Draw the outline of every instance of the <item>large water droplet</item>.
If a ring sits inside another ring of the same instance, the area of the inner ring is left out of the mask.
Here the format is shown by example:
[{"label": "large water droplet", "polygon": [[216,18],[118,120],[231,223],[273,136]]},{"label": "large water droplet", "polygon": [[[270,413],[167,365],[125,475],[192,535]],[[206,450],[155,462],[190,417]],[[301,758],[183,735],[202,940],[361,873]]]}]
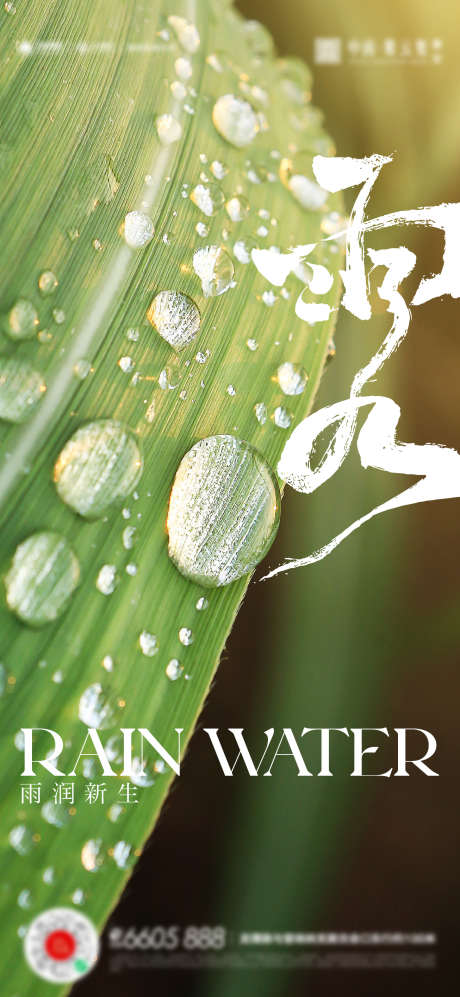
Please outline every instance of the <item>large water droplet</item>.
[{"label": "large water droplet", "polygon": [[303,366],[289,362],[284,362],[277,368],[277,379],[281,389],[285,395],[300,395],[305,389],[308,378],[308,376]]},{"label": "large water droplet", "polygon": [[33,305],[28,301],[24,299],[19,299],[4,318],[3,324],[3,328],[6,334],[13,340],[22,340],[34,337],[38,329],[39,321],[37,313]]},{"label": "large water droplet", "polygon": [[319,186],[314,177],[312,165],[314,158],[310,152],[297,153],[293,158],[283,158],[280,164],[280,177],[283,183],[303,208],[309,211],[319,211],[324,207],[329,193]]},{"label": "large water droplet", "polygon": [[208,217],[212,217],[220,210],[224,203],[225,197],[220,187],[216,184],[212,183],[206,184],[199,184],[193,188],[190,194],[190,198],[195,205]]},{"label": "large water droplet", "polygon": [[147,312],[147,317],[150,323],[166,341],[176,350],[180,350],[192,342],[199,332],[201,321],[199,309],[191,298],[181,292],[165,290],[158,293],[153,300]]},{"label": "large water droplet", "polygon": [[265,556],[277,532],[280,513],[280,499],[278,485],[274,474],[262,455],[247,443],[232,436],[220,435],[201,440],[183,458],[176,474],[171,493],[167,525],[169,534],[169,555],[181,573],[195,582],[208,586],[226,585],[251,571]]},{"label": "large water droplet", "polygon": [[217,296],[225,292],[233,281],[234,271],[232,260],[226,251],[221,247],[213,245],[196,250],[193,257],[193,269],[201,281],[203,293],[206,297]]},{"label": "large water droplet", "polygon": [[82,848],[81,857],[81,861],[84,868],[90,872],[96,872],[102,865],[104,861],[103,846],[101,839],[89,839]]},{"label": "large water droplet", "polygon": [[178,659],[171,659],[166,666],[165,673],[168,679],[175,681],[180,678],[180,677],[183,672],[183,667],[180,663]]},{"label": "large water droplet", "polygon": [[139,645],[143,654],[148,657],[152,657],[157,654],[159,649],[157,636],[147,630],[143,630],[139,636]]},{"label": "large water droplet", "polygon": [[78,514],[90,519],[100,518],[113,506],[121,503],[134,489],[142,473],[143,462],[137,443],[132,433],[118,421],[107,419],[88,423],[76,431],[64,446],[55,464],[54,479],[59,497]]},{"label": "large water droplet", "polygon": [[13,356],[0,356],[0,419],[14,423],[20,423],[27,419],[39,401],[46,389],[43,376],[26,362]]},{"label": "large water droplet", "polygon": [[131,845],[124,841],[120,840],[114,845],[112,852],[112,856],[117,866],[121,869],[126,869],[133,864],[134,860],[133,850]]},{"label": "large water droplet", "polygon": [[23,621],[33,626],[41,626],[55,620],[64,610],[70,597],[79,582],[79,563],[68,542],[59,534],[51,532],[40,532],[31,536],[17,547],[9,571],[5,577],[6,597],[9,608]]},{"label": "large water droplet", "polygon": [[124,237],[127,244],[132,248],[141,248],[152,240],[154,233],[154,226],[151,218],[147,215],[139,211],[132,211],[125,216],[124,225]]},{"label": "large water droplet", "polygon": [[212,117],[215,128],[228,143],[239,148],[247,146],[253,141],[259,130],[259,119],[254,109],[248,101],[231,94],[227,94],[218,98],[213,108]]},{"label": "large water droplet", "polygon": [[105,729],[113,726],[115,713],[115,707],[111,697],[104,689],[100,683],[92,683],[83,693],[80,697],[78,715],[80,720],[88,727],[93,727],[99,729]]}]

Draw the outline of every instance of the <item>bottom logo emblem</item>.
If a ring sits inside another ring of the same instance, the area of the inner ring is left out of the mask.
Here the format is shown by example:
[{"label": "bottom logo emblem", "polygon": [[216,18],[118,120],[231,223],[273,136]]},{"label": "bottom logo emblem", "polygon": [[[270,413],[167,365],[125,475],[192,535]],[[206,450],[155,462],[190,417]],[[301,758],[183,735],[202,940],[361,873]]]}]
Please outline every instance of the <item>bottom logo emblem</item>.
[{"label": "bottom logo emblem", "polygon": [[24,949],[25,957],[31,969],[39,976],[49,982],[59,984],[73,982],[90,972],[97,960],[99,951],[99,941],[97,932],[91,921],[79,912],[69,908],[55,908],[42,912],[29,926],[24,941]]}]

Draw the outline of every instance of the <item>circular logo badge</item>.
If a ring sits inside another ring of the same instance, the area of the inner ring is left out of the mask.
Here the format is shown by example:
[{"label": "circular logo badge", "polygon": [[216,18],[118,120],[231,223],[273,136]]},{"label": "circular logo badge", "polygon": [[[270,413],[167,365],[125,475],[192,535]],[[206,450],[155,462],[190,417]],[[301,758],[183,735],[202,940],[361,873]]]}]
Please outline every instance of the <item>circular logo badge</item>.
[{"label": "circular logo badge", "polygon": [[91,971],[97,960],[99,951],[99,939],[95,928],[91,921],[80,913],[70,908],[55,908],[42,912],[29,926],[24,941],[24,949],[25,957],[31,969],[40,977],[49,982],[59,984],[74,982]]}]

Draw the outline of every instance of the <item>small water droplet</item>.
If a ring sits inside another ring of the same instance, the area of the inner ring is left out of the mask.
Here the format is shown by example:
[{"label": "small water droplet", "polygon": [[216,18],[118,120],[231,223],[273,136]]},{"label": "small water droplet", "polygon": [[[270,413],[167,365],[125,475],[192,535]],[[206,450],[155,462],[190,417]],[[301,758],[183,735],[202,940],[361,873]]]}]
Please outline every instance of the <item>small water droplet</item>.
[{"label": "small water droplet", "polygon": [[128,526],[123,531],[122,536],[122,540],[124,548],[128,550],[132,549],[134,545],[136,532],[136,527]]},{"label": "small water droplet", "polygon": [[300,106],[304,105],[310,98],[310,94],[312,81],[312,77],[309,69],[300,59],[293,57],[288,57],[277,61],[277,66],[280,76],[280,83],[281,91],[290,102]]},{"label": "small water droplet", "polygon": [[195,229],[198,235],[203,238],[207,236],[209,232],[209,229],[204,222],[198,222],[195,227]]},{"label": "small water droplet", "polygon": [[132,248],[141,248],[150,242],[154,234],[154,227],[152,219],[145,213],[135,210],[126,215],[124,221],[124,237],[126,244]]},{"label": "small water droplet", "polygon": [[130,780],[133,784],[141,788],[145,788],[153,785],[154,781],[153,776],[147,767],[146,762],[135,756],[132,760]]},{"label": "small water droplet", "polygon": [[170,86],[171,92],[175,100],[178,101],[184,100],[187,94],[187,90],[183,83],[178,80],[174,80]]},{"label": "small water droplet", "polygon": [[39,320],[36,310],[30,302],[24,299],[19,299],[4,318],[3,324],[3,328],[6,334],[13,340],[21,340],[33,338],[38,330]]},{"label": "small water droplet", "polygon": [[165,671],[167,677],[172,681],[176,681],[181,675],[183,671],[183,667],[177,659],[171,659],[167,665]]},{"label": "small water droplet", "polygon": [[84,905],[86,899],[84,891],[81,889],[76,889],[71,896],[72,903],[78,906]]},{"label": "small water droplet", "polygon": [[54,321],[58,326],[64,323],[66,316],[64,310],[59,308],[55,308],[52,313]]},{"label": "small water droplet", "polygon": [[114,704],[111,697],[104,689],[100,683],[93,683],[86,689],[80,697],[78,715],[82,723],[89,727],[93,727],[97,729],[106,729],[114,725],[115,709]]},{"label": "small water droplet", "polygon": [[143,654],[148,657],[152,657],[157,654],[159,649],[157,636],[147,630],[143,630],[139,636],[139,642],[140,648]]},{"label": "small water droplet", "polygon": [[225,207],[228,215],[233,222],[239,222],[244,220],[249,213],[250,209],[249,203],[245,197],[241,195],[235,195],[226,202]]},{"label": "small water droplet", "polygon": [[176,142],[182,137],[182,127],[179,121],[171,114],[163,114],[156,118],[156,126],[158,137],[163,145],[168,145]]},{"label": "small water droplet", "polygon": [[50,801],[46,801],[41,808],[41,815],[44,820],[51,825],[60,828],[64,827],[70,819],[70,816],[68,811],[64,805]]},{"label": "small water droplet", "polygon": [[190,198],[195,205],[208,217],[212,217],[220,210],[224,203],[225,198],[223,192],[217,184],[211,183],[206,184],[199,184],[193,188],[190,194]]},{"label": "small water droplet", "polygon": [[121,869],[127,869],[133,864],[134,858],[132,846],[125,841],[120,840],[116,843],[112,851],[112,856],[117,866]]},{"label": "small water droplet", "polygon": [[137,443],[132,433],[118,421],[107,419],[85,424],[72,435],[60,453],[54,468],[54,480],[59,497],[71,508],[82,516],[91,519],[99,518],[113,506],[122,502],[134,489],[142,473],[143,462]]},{"label": "small water droplet", "polygon": [[5,577],[6,597],[9,608],[24,622],[34,626],[41,626],[53,621],[62,614],[72,593],[78,584],[80,574],[78,561],[67,541],[57,533],[49,532],[41,532],[32,535],[17,547],[9,570]]},{"label": "small water droplet", "polygon": [[190,60],[186,57],[180,57],[176,59],[174,66],[176,74],[180,79],[185,81],[190,79],[192,75],[192,65]]},{"label": "small water droplet", "polygon": [[147,313],[148,320],[161,336],[176,350],[181,350],[196,338],[200,328],[201,320],[199,309],[191,298],[181,292],[173,291],[161,291],[155,297],[151,303]]},{"label": "small water droplet", "polygon": [[200,45],[200,35],[195,25],[184,18],[176,15],[169,15],[168,22],[175,33],[178,41],[182,48],[191,54],[195,53],[198,49]]},{"label": "small water droplet", "polygon": [[335,344],[334,339],[331,338],[328,344],[327,351],[327,362],[329,362],[335,357],[336,353],[336,348]]},{"label": "small water droplet", "polygon": [[281,389],[285,395],[300,395],[305,389],[308,378],[308,376],[303,366],[289,362],[284,362],[277,368],[277,379]]},{"label": "small water droplet", "polygon": [[191,629],[186,627],[181,627],[178,634],[180,642],[185,646],[188,646],[192,644],[194,638],[193,633]]},{"label": "small water droplet", "polygon": [[85,870],[94,873],[103,865],[104,860],[102,840],[100,839],[90,839],[84,845],[81,852],[81,861]]},{"label": "small water droplet", "polygon": [[290,158],[282,158],[280,165],[280,177],[284,185],[301,205],[305,209],[309,211],[319,211],[325,206],[328,196],[328,192],[321,188],[314,177],[313,168],[313,155],[308,152],[301,152]]},{"label": "small water droplet", "polygon": [[0,419],[14,423],[20,423],[26,420],[34,410],[46,390],[45,382],[41,374],[26,362],[14,356],[0,356]]},{"label": "small water droplet", "polygon": [[268,414],[266,405],[262,401],[254,406],[254,411],[258,422],[262,425],[266,424]]},{"label": "small water droplet", "polygon": [[254,240],[246,239],[241,239],[236,241],[233,247],[233,251],[235,256],[239,262],[245,265],[251,263],[251,254],[252,250],[257,248],[257,244]]},{"label": "small water droplet", "polygon": [[278,406],[275,410],[273,414],[273,419],[276,426],[280,428],[285,429],[289,428],[292,422],[292,415],[282,406]]},{"label": "small water droplet", "polygon": [[278,485],[274,474],[262,455],[247,443],[234,437],[221,435],[201,440],[183,458],[176,474],[171,493],[167,524],[169,536],[169,554],[179,571],[186,577],[202,585],[215,586],[225,585],[250,572],[265,555],[272,543],[278,527],[280,502]]},{"label": "small water droplet", "polygon": [[18,854],[22,856],[30,854],[35,844],[34,836],[31,830],[26,825],[22,824],[12,828],[9,834],[9,841],[11,845]]},{"label": "small water droplet", "polygon": [[47,867],[43,872],[42,878],[45,883],[49,885],[53,883],[55,878],[55,873],[53,867]]},{"label": "small water droplet", "polygon": [[115,565],[111,564],[105,564],[100,568],[96,581],[96,587],[103,595],[107,596],[113,593],[117,584],[117,574]]},{"label": "small water droplet", "polygon": [[231,384],[229,384],[226,389],[227,393],[228,394],[232,397],[234,397],[236,395],[236,391],[235,387]]},{"label": "small water droplet", "polygon": [[227,94],[218,98],[213,108],[212,117],[215,128],[228,143],[239,148],[247,146],[254,140],[260,128],[259,119],[254,109],[248,101],[231,94]]},{"label": "small water droplet", "polygon": [[109,809],[107,816],[112,823],[116,823],[121,815],[123,811],[122,805],[117,804],[112,804]]},{"label": "small water droplet", "polygon": [[246,344],[248,348],[251,352],[255,352],[258,348],[258,341],[253,338],[249,338],[246,343]]},{"label": "small water droplet", "polygon": [[106,671],[111,672],[113,671],[114,665],[113,657],[110,655],[105,655],[102,660],[102,666]]},{"label": "small water droplet", "polygon": [[196,250],[193,257],[193,267],[195,272],[200,279],[204,297],[218,296],[228,290],[233,280],[234,270],[232,260],[226,251],[221,247],[215,245]]},{"label": "small water droplet", "polygon": [[201,597],[197,600],[196,605],[196,609],[199,611],[204,611],[208,608],[209,604],[209,603],[206,597]]},{"label": "small water droplet", "polygon": [[58,285],[58,281],[54,273],[50,270],[46,270],[41,273],[38,280],[38,285],[40,292],[43,296],[48,296],[54,293]]},{"label": "small water droplet", "polygon": [[19,894],[17,900],[18,906],[24,909],[30,909],[32,906],[32,897],[30,889],[23,889]]},{"label": "small water droplet", "polygon": [[74,372],[75,376],[81,380],[85,379],[91,371],[91,364],[89,360],[85,359],[81,359],[75,362],[74,368]]}]

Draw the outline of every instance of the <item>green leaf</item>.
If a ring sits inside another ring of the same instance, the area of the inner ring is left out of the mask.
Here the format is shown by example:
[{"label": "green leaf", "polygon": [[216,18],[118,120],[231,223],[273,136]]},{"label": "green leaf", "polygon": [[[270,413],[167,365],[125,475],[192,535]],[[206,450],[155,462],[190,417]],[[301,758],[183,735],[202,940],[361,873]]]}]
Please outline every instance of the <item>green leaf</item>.
[{"label": "green leaf", "polygon": [[[341,201],[333,196],[317,211],[305,210],[294,195],[292,180],[316,152],[334,153],[317,110],[309,105],[310,74],[297,60],[276,59],[267,30],[217,2],[113,4],[112,0],[37,0],[33,5],[17,4],[17,14],[1,11],[0,104],[3,212],[1,221],[0,484],[3,584],[0,636],[2,707],[1,778],[4,815],[1,834],[3,964],[11,995],[49,992],[25,965],[21,951],[24,928],[41,910],[83,902],[82,911],[102,927],[161,808],[172,777],[149,756],[145,788],[138,787],[138,804],[119,805],[120,778],[104,778],[93,758],[78,762],[74,805],[49,806],[55,779],[41,769],[41,805],[21,804],[22,766],[20,728],[37,727],[59,731],[66,746],[59,768],[71,772],[89,725],[100,726],[104,744],[122,727],[146,727],[175,756],[178,727],[185,747],[214,675],[221,652],[249,580],[248,574],[223,588],[204,588],[183,576],[168,556],[166,521],[172,483],[182,458],[199,440],[222,433],[249,442],[274,470],[289,432],[311,407],[333,332],[330,321],[309,328],[295,316],[294,305],[303,285],[292,274],[285,283],[289,296],[272,289],[249,260],[250,249],[317,242],[336,224]],[[151,303],[164,290],[187,296],[199,311],[182,300],[189,342],[177,353],[170,344],[182,345],[168,309]],[[302,393],[285,396],[276,372],[282,363],[301,364],[309,376]],[[334,272],[334,285],[324,301],[337,303],[340,254],[326,242],[310,257]],[[251,104],[246,121],[226,124],[227,105],[215,102],[229,93]],[[84,802],[87,782],[106,783],[105,804]],[[135,221],[123,221],[134,210],[151,218],[156,234]],[[209,276],[209,256],[193,257],[208,246],[219,273]],[[99,488],[97,504],[84,502],[91,483]],[[35,743],[46,752],[52,743],[45,733]],[[109,450],[116,464],[104,466]]]}]

